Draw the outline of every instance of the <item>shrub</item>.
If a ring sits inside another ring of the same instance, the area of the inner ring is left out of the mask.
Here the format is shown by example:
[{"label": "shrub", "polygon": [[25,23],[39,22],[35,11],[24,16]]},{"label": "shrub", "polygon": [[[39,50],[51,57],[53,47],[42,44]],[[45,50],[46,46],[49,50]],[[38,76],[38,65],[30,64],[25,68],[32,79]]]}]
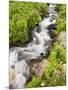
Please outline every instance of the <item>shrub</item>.
[{"label": "shrub", "polygon": [[19,20],[21,19],[17,20],[15,24],[13,22],[15,21],[11,21],[10,26],[10,37],[9,35],[10,39],[10,43],[11,45],[17,43],[19,44],[24,43],[27,41],[28,41],[28,37],[27,28],[27,21],[25,20]]},{"label": "shrub", "polygon": [[36,15],[32,15],[29,19],[28,22],[28,26],[30,29],[31,31],[39,22],[40,21],[42,20],[41,16]]},{"label": "shrub", "polygon": [[15,45],[19,44],[19,45],[27,42],[30,38],[28,36],[28,29],[30,33],[36,25],[42,20],[42,15],[45,15],[47,11],[47,4],[41,3],[23,2],[10,1],[10,5],[9,10],[10,11],[9,14],[10,21],[9,22],[9,27],[10,33],[9,37],[10,45],[13,45],[11,46]]},{"label": "shrub", "polygon": [[57,34],[62,31],[66,31],[66,5],[59,5],[61,4],[57,5],[56,9],[57,9],[59,15],[57,19],[57,28],[56,32]]}]

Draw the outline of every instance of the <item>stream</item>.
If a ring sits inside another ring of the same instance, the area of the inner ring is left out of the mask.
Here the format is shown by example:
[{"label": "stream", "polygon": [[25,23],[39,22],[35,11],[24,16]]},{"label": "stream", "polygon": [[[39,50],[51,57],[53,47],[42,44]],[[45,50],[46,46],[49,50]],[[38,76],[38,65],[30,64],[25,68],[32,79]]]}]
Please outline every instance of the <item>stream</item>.
[{"label": "stream", "polygon": [[32,34],[33,38],[32,42],[31,42],[25,47],[16,47],[10,48],[10,52],[9,50],[10,54],[10,79],[9,84],[10,82],[10,88],[24,88],[26,83],[30,76],[30,68],[29,64],[31,60],[37,60],[37,59],[41,60],[43,57],[47,57],[49,51],[52,43],[53,39],[50,34],[52,31],[53,30],[56,28],[56,18],[58,15],[57,16],[57,11],[55,11],[55,9],[56,5],[52,4],[49,4],[48,9],[48,13],[47,17],[44,18],[42,22],[40,22],[38,26],[34,29]]}]

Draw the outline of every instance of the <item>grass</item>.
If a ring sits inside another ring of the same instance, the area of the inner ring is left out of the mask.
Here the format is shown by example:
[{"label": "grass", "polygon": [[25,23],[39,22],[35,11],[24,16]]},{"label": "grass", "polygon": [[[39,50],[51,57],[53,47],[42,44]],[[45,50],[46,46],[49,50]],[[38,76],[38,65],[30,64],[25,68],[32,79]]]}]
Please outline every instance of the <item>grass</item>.
[{"label": "grass", "polygon": [[66,51],[60,43],[56,42],[54,45],[54,46],[48,59],[49,61],[47,69],[46,68],[42,76],[43,77],[33,77],[31,81],[27,83],[26,87],[30,88],[35,87],[45,87],[49,86],[47,87],[52,86],[62,86],[66,85],[66,76],[64,72],[64,68],[63,70],[64,67],[63,66],[66,62]]}]

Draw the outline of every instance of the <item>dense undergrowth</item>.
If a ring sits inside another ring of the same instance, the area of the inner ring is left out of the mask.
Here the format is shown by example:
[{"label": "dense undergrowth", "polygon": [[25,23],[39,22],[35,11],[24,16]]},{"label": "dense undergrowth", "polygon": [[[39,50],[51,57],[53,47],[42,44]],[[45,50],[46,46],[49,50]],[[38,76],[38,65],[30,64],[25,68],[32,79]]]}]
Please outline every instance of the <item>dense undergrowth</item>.
[{"label": "dense undergrowth", "polygon": [[9,41],[10,45],[14,46],[15,45],[20,45],[25,43],[30,39],[28,33],[29,32],[31,32],[36,25],[42,20],[42,16],[45,16],[47,11],[47,4],[42,3],[38,3],[26,2],[18,2],[10,1],[10,5],[9,12],[10,10],[9,16],[10,20],[9,25],[10,25],[9,29],[10,29]]}]

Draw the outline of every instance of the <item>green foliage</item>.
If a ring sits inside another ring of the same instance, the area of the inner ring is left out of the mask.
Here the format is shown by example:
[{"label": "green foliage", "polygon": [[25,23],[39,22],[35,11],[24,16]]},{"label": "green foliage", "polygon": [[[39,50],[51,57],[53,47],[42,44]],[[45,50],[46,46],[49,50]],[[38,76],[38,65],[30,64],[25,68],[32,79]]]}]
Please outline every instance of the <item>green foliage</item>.
[{"label": "green foliage", "polygon": [[45,71],[43,76],[45,80],[45,86],[55,86],[59,85],[57,86],[64,85],[65,85],[65,81],[66,83],[65,79],[65,75],[62,73],[61,72],[59,76],[58,74],[58,78],[55,74],[54,76],[54,72],[57,71],[58,73],[58,69],[60,71],[61,70],[61,66],[65,63],[66,63],[66,51],[62,46],[60,43],[56,42],[54,45],[54,46],[49,57],[49,62],[48,67]]},{"label": "green foliage", "polygon": [[61,73],[57,75],[52,75],[52,76],[45,79],[44,77],[46,76],[43,77],[45,81],[43,82],[44,84],[44,86],[62,86],[66,85],[66,79],[64,74],[62,73]]},{"label": "green foliage", "polygon": [[[10,32],[9,36],[10,44],[11,45],[23,44],[27,42],[30,38],[28,36],[28,30],[32,31],[35,26],[42,20],[42,16],[44,17],[46,15],[47,11],[47,4],[41,3],[36,3],[32,2],[34,3],[28,2],[15,2],[11,1],[10,4],[10,6],[9,11],[10,11],[9,15],[10,19],[9,23],[10,27],[9,25]],[[60,43],[55,43],[53,48],[50,54],[49,59],[49,63],[47,68],[42,76],[43,77],[33,77],[31,81],[27,83],[26,87],[30,87],[28,88],[35,87],[50,86],[56,86],[65,85],[66,81],[65,80],[65,75],[62,73],[58,74],[58,77],[56,73],[56,75],[53,73],[57,70],[58,71],[59,69],[59,71],[61,70],[61,66],[65,63],[66,63],[66,51]],[[58,33],[64,30],[66,30],[66,6],[64,5],[57,5],[57,10],[59,14],[59,17],[57,19],[57,28],[56,33]]]},{"label": "green foliage", "polygon": [[32,79],[28,84],[27,82],[27,86],[25,86],[30,88],[31,87],[40,87],[53,86],[61,86],[66,85],[66,77],[64,72],[63,74],[63,64],[66,63],[66,51],[60,43],[56,42],[54,45],[53,49],[52,50],[48,59],[49,61],[48,66],[45,70],[42,76],[43,77],[37,77],[39,78],[33,77]]},{"label": "green foliage", "polygon": [[54,44],[54,48],[53,48],[49,57],[49,64],[47,69],[45,73],[46,77],[48,77],[52,76],[52,72],[53,74],[54,70],[59,69],[62,64],[65,63],[66,63],[66,51],[63,47],[62,45],[57,42],[57,43]]},{"label": "green foliage", "polygon": [[30,88],[35,87],[39,87],[41,83],[42,82],[40,77],[33,77],[32,81],[27,84],[27,87]]},{"label": "green foliage", "polygon": [[9,37],[10,43],[10,45],[14,45],[26,43],[29,39],[28,34],[28,30],[30,30],[30,33],[36,25],[42,20],[42,15],[45,15],[47,11],[47,4],[41,3],[36,3],[32,2],[34,3],[30,2],[20,2],[10,1],[10,5],[9,9],[10,13],[9,12],[10,22],[9,23],[10,27],[9,25],[10,33]]},{"label": "green foliage", "polygon": [[[40,22],[42,18],[40,18],[42,17],[37,15],[33,15],[29,18],[28,23],[29,21],[28,26],[31,30],[39,23],[39,20]],[[34,17],[34,18],[33,19],[33,17]]]},{"label": "green foliage", "polygon": [[51,60],[52,61],[56,60],[59,64],[62,60],[63,63],[66,63],[66,51],[60,43],[56,42],[55,44],[54,42],[54,46],[52,50],[50,55],[49,60],[50,61]]},{"label": "green foliage", "polygon": [[20,44],[18,43],[25,43],[25,41],[28,41],[28,37],[27,28],[27,24],[26,20],[19,20],[21,19],[17,20],[15,24],[14,24],[12,20],[11,19],[10,28],[10,43],[11,45],[16,43]]},{"label": "green foliage", "polygon": [[57,28],[56,32],[57,34],[62,31],[66,31],[66,5],[63,4],[62,6],[62,4],[60,5],[60,4],[56,6],[58,7],[56,7],[59,15],[57,19]]}]

